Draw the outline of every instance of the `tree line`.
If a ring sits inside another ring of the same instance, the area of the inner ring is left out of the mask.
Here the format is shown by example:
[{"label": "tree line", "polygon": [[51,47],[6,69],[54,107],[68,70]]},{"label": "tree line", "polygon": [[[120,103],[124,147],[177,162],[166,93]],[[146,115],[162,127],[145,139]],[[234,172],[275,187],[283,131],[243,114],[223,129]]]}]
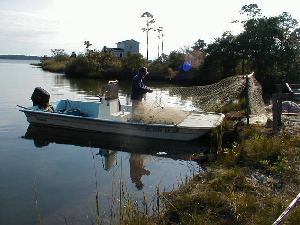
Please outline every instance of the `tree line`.
[{"label": "tree line", "polygon": [[39,60],[42,58],[38,56],[19,55],[0,55],[0,59],[4,59],[19,60]]},{"label": "tree line", "polygon": [[222,37],[216,38],[212,43],[208,44],[201,39],[195,42],[193,46],[184,49],[173,51],[168,55],[162,54],[150,64],[141,54],[131,54],[121,59],[117,57],[111,52],[103,52],[96,50],[88,50],[84,53],[78,55],[74,52],[69,56],[61,49],[56,49],[52,50],[53,58],[42,57],[42,67],[51,71],[50,65],[57,66],[59,72],[65,72],[66,76],[81,77],[95,77],[105,79],[131,79],[139,67],[144,66],[148,67],[152,74],[148,79],[164,79],[182,81],[188,81],[193,85],[205,85],[217,82],[229,76],[240,74],[247,74],[255,71],[255,76],[265,91],[274,91],[275,84],[287,82],[290,83],[298,83],[300,79],[300,62],[299,58],[300,54],[300,30],[298,27],[298,21],[292,18],[291,15],[285,12],[278,16],[266,17],[261,14],[261,11],[256,4],[244,5],[240,12],[246,19],[243,21],[234,21],[242,24],[243,30],[240,34],[234,35],[230,32],[224,32]]}]

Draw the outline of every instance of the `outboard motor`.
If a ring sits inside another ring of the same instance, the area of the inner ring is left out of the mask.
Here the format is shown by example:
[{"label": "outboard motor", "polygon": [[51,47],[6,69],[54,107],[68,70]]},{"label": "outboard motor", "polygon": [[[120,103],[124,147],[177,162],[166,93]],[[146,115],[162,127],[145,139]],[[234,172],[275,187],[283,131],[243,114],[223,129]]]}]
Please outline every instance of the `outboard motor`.
[{"label": "outboard motor", "polygon": [[118,80],[114,80],[116,81],[109,81],[107,85],[106,86],[105,100],[109,100],[118,99],[118,92],[119,88],[118,84]]},{"label": "outboard motor", "polygon": [[38,108],[42,108],[46,109],[49,105],[50,95],[47,91],[40,87],[36,87],[31,97],[32,102],[34,107],[36,105],[40,107]]}]

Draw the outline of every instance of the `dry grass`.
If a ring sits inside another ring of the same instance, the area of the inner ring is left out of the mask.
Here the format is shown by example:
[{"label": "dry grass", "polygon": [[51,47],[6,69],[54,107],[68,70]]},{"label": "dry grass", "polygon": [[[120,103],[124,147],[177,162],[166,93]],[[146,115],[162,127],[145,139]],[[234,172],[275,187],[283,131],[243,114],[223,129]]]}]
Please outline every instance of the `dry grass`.
[{"label": "dry grass", "polygon": [[53,60],[46,60],[46,61],[42,63],[42,68],[47,71],[58,73],[62,73],[65,72],[67,65],[70,62],[68,61],[64,61],[60,62]]}]

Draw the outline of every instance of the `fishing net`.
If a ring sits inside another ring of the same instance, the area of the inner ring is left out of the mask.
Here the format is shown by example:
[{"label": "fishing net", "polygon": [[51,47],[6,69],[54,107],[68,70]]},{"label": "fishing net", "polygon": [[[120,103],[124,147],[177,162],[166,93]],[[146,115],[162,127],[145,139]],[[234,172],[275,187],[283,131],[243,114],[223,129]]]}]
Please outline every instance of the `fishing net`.
[{"label": "fishing net", "polygon": [[[168,91],[170,96],[175,96],[182,99],[190,99],[194,107],[199,111],[211,112],[220,110],[224,106],[232,102],[237,100],[247,85],[248,103],[249,114],[257,116],[265,114],[265,108],[262,96],[262,89],[260,85],[253,75],[247,77],[240,75],[224,78],[220,82],[204,86],[180,87],[170,87],[161,89],[161,93]],[[146,101],[138,107],[134,120],[138,120],[139,122],[150,123],[177,124],[189,115],[189,112],[169,107],[165,107],[165,102],[160,98],[156,98],[155,102],[148,102]]]},{"label": "fishing net", "polygon": [[194,104],[199,110],[204,111],[216,111],[222,108],[223,106],[228,104],[237,98],[241,93],[244,89],[246,84],[246,80],[241,77],[243,76],[233,76],[222,80],[220,82],[210,85],[203,86],[183,87],[174,87],[170,88],[170,94],[178,95],[183,97],[187,97],[187,96],[191,97]]},{"label": "fishing net", "polygon": [[262,87],[254,77],[255,76],[251,76],[249,79],[248,91],[249,107],[249,114],[252,115],[256,116],[265,115],[266,113],[265,105],[262,96]]},{"label": "fishing net", "polygon": [[140,104],[135,110],[135,111],[133,115],[133,119],[135,122],[139,122],[151,124],[153,123],[173,125],[178,124],[184,120],[190,113],[191,112],[176,109],[169,107],[163,107],[155,106],[147,104]]}]

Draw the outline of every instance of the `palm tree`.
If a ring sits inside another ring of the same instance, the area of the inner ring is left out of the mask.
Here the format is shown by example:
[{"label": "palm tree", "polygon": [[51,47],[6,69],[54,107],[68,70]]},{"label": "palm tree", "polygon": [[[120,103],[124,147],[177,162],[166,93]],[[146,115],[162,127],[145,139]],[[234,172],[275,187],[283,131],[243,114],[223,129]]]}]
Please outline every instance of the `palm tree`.
[{"label": "palm tree", "polygon": [[158,32],[158,58],[159,56],[159,44],[160,44],[159,40],[161,39],[162,47],[161,45],[162,53],[163,55],[163,27],[159,27],[155,30]]},{"label": "palm tree", "polygon": [[152,27],[155,22],[155,19],[153,19],[153,15],[152,14],[148,12],[144,12],[141,16],[142,17],[140,18],[145,17],[147,18],[146,27],[141,29],[143,30],[141,31],[146,32],[147,36],[147,62],[148,60],[148,54],[149,38],[149,31],[153,29],[153,27]]},{"label": "palm tree", "polygon": [[89,41],[85,41],[84,44],[84,46],[85,44],[87,49],[92,45]]}]

